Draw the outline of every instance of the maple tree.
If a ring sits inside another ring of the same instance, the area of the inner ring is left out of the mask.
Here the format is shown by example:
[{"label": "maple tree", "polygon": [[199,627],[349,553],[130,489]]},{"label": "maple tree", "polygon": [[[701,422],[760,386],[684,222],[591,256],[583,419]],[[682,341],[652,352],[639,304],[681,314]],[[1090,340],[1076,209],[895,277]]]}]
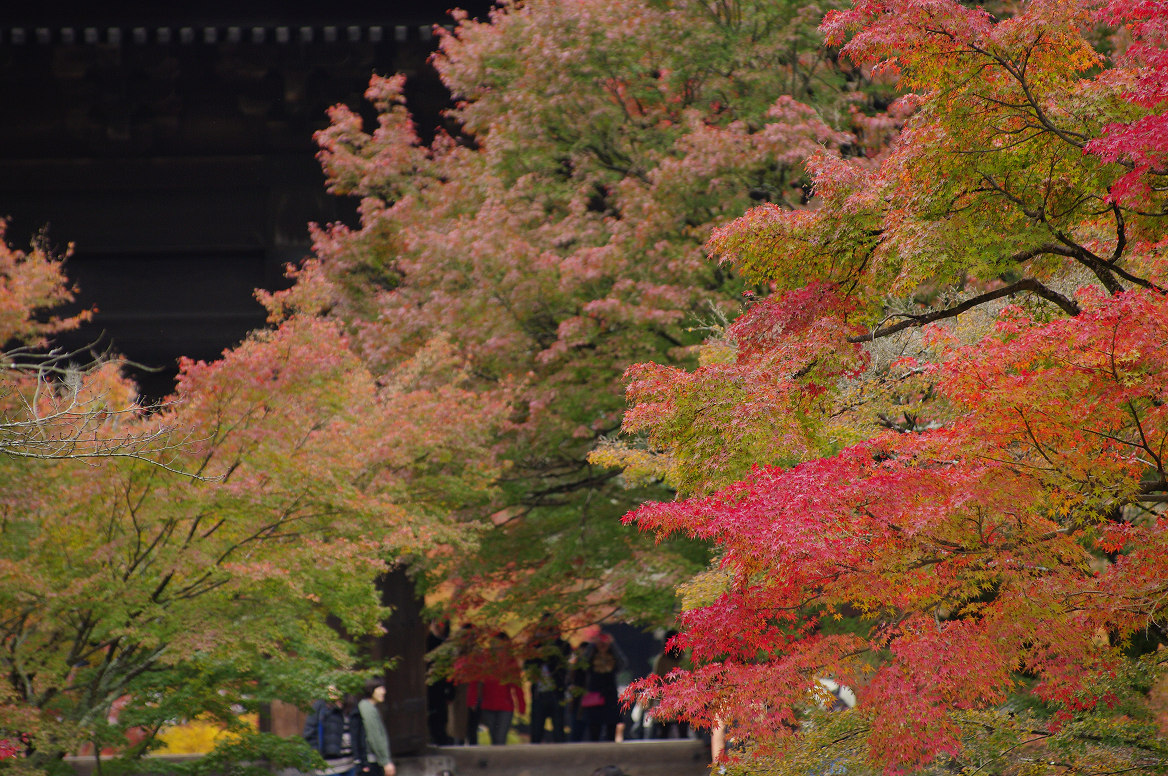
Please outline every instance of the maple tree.
[{"label": "maple tree", "polygon": [[456,605],[537,614],[543,610],[656,619],[672,615],[670,581],[704,563],[703,550],[680,542],[657,547],[620,527],[618,517],[641,500],[668,493],[658,482],[628,487],[618,472],[588,461],[588,452],[619,427],[624,405],[618,377],[630,363],[650,359],[673,364],[690,363],[704,323],[735,310],[742,280],[705,260],[701,246],[713,230],[762,200],[797,205],[805,200],[803,156],[824,145],[854,155],[879,149],[895,131],[898,119],[875,110],[883,88],[824,48],[814,26],[829,4],[740,0],[721,3],[565,0],[535,3],[502,2],[484,22],[456,13],[457,28],[443,36],[434,63],[457,103],[447,117],[451,129],[423,142],[404,103],[402,77],[374,77],[366,95],[377,112],[377,126],[367,130],[357,110],[339,105],[318,140],[331,192],[361,198],[359,227],[334,225],[315,231],[321,273],[344,292],[332,305],[375,373],[441,336],[471,364],[471,388],[487,396],[507,390],[510,415],[497,443],[508,465],[492,519],[475,553],[464,553],[432,568],[434,578],[453,582]]},{"label": "maple tree", "polygon": [[[21,735],[29,755],[3,759],[0,768],[30,773],[61,769],[60,757],[86,744],[133,757],[149,751],[163,725],[199,716],[238,726],[238,711],[277,697],[305,704],[357,666],[354,641],[343,639],[328,618],[352,637],[378,632],[385,614],[373,581],[395,561],[440,547],[457,547],[466,531],[450,518],[459,508],[486,499],[493,474],[489,427],[460,416],[463,409],[484,420],[496,415],[482,398],[459,388],[460,360],[437,340],[376,380],[354,355],[338,325],[319,316],[307,287],[261,296],[272,312],[272,329],[260,331],[213,363],[182,361],[176,393],[151,413],[138,406],[132,385],[109,363],[76,373],[75,383],[4,370],[5,422],[22,422],[46,402],[85,408],[83,435],[74,435],[72,413],[42,413],[36,418],[33,456],[4,447],[0,467],[0,739]],[[33,313],[64,298],[63,277],[45,255],[13,253],[0,305],[15,310],[11,339],[38,339],[47,329]],[[263,753],[306,769],[305,752],[262,741]],[[126,440],[157,439],[158,428],[179,432],[179,443],[126,450]],[[72,440],[81,447],[65,454],[43,456],[34,446],[39,439]],[[22,277],[45,278],[44,291],[28,294]],[[450,453],[475,451],[471,466]],[[228,747],[257,756],[232,738]]]},{"label": "maple tree", "polygon": [[114,362],[101,360],[82,352],[44,351],[50,336],[76,327],[90,315],[87,311],[63,319],[47,312],[74,299],[63,272],[63,257],[57,257],[38,239],[27,252],[12,248],[5,239],[6,222],[0,218],[0,344],[4,349],[0,354],[0,455],[43,459],[82,458],[98,456],[133,457],[166,449],[170,443],[166,428],[158,428],[147,434],[99,433],[98,428],[110,415],[130,409],[102,391],[109,385]]},{"label": "maple tree", "polygon": [[[676,646],[692,650],[696,668],[642,681],[635,689],[660,712],[707,726],[725,723],[748,773],[943,772],[1031,774],[1163,773],[1168,746],[1149,709],[1148,688],[1164,674],[1168,567],[1166,361],[1168,206],[1168,5],[1161,1],[1032,0],[999,17],[949,0],[856,0],[852,9],[827,14],[821,29],[856,64],[896,72],[915,110],[888,154],[874,165],[821,150],[807,160],[819,206],[799,211],[767,204],[715,232],[708,249],[771,292],[709,342],[698,370],[645,362],[629,370],[625,429],[644,438],[649,452],[628,462],[632,473],[673,482],[684,499],[644,504],[626,518],[652,534],[700,536],[719,548],[716,563],[681,588],[687,604]],[[850,711],[830,712],[820,678],[853,686],[860,703]]]}]

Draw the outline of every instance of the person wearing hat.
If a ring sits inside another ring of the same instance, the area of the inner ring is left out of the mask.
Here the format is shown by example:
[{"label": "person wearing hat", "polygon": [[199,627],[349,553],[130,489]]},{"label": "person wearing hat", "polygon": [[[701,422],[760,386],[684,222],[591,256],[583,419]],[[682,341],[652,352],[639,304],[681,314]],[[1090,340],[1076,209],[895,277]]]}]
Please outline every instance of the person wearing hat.
[{"label": "person wearing hat", "polygon": [[345,696],[333,685],[328,690],[328,699],[317,701],[308,716],[304,728],[303,737],[325,760],[326,768],[319,772],[319,776],[355,776],[365,759],[365,741],[363,724],[357,706],[357,698],[351,695]]}]

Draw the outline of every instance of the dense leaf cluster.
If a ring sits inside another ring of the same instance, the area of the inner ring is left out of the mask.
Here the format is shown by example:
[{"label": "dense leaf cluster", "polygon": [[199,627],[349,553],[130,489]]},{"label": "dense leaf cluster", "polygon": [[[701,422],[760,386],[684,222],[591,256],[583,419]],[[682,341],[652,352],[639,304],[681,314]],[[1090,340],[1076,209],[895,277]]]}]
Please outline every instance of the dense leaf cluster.
[{"label": "dense leaf cluster", "polygon": [[[827,14],[824,34],[857,62],[897,70],[917,109],[881,164],[869,167],[824,151],[810,161],[819,208],[799,212],[768,204],[715,232],[709,249],[776,293],[729,327],[696,372],[643,364],[630,371],[628,430],[645,432],[690,499],[643,505],[627,519],[659,535],[683,533],[714,541],[721,553],[712,571],[688,585],[684,632],[676,643],[692,650],[699,668],[638,686],[662,710],[708,726],[724,724],[742,752],[778,773],[881,770],[1036,774],[1162,772],[1167,752],[1146,693],[1161,678],[1166,625],[1168,499],[1164,247],[1168,226],[1163,3],[1031,1],[1003,19],[949,0],[857,0],[852,10]],[[852,711],[827,713],[820,678],[852,685],[861,701]]]},{"label": "dense leaf cluster", "polygon": [[[274,698],[306,704],[329,682],[361,681],[346,673],[355,663],[355,636],[378,633],[385,615],[374,582],[392,563],[442,547],[457,547],[463,532],[449,519],[452,509],[486,499],[494,472],[486,445],[490,429],[454,416],[461,405],[477,418],[493,416],[477,397],[451,383],[433,391],[417,381],[420,368],[458,370],[458,363],[436,343],[377,382],[359,361],[336,323],[310,314],[279,315],[283,297],[270,299],[277,322],[211,363],[184,361],[175,395],[149,413],[111,362],[59,371],[56,360],[11,350],[0,358],[0,426],[7,434],[0,471],[0,740],[21,740],[0,768],[32,773],[65,768],[59,757],[86,747],[134,756],[149,752],[162,728],[198,716],[238,727],[239,713]],[[0,267],[0,305],[14,312],[15,334],[40,335],[39,312],[64,296],[57,263],[38,251]],[[441,451],[478,452],[470,466]],[[50,293],[24,293],[42,276]]]},{"label": "dense leaf cluster", "polygon": [[434,64],[458,103],[448,116],[453,131],[423,145],[403,104],[401,78],[374,78],[367,95],[378,112],[378,125],[366,130],[355,110],[339,106],[318,139],[332,191],[362,198],[360,228],[333,226],[316,232],[321,271],[344,292],[332,304],[375,371],[385,369],[440,336],[468,359],[475,391],[508,394],[510,427],[499,437],[500,453],[510,464],[492,522],[478,550],[436,570],[442,578],[455,580],[455,600],[472,608],[489,602],[510,610],[605,614],[621,609],[625,617],[662,620],[672,614],[670,582],[694,568],[694,554],[673,543],[657,548],[620,528],[617,518],[641,500],[669,493],[657,478],[627,478],[588,460],[588,452],[618,430],[624,406],[619,377],[628,364],[647,360],[689,366],[707,323],[737,314],[743,283],[732,273],[707,261],[701,246],[711,233],[759,202],[805,205],[807,181],[801,159],[823,146],[852,155],[881,148],[895,129],[897,118],[873,117],[881,90],[860,70],[843,64],[823,45],[814,26],[829,6],[802,2],[576,1],[503,4],[481,23],[461,16],[454,32],[444,36]]}]

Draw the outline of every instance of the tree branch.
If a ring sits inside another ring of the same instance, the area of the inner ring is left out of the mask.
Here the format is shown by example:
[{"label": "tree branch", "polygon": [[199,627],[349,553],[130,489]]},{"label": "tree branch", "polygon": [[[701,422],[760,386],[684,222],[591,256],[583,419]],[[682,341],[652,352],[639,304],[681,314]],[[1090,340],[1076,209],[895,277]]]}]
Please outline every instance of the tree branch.
[{"label": "tree branch", "polygon": [[[952,307],[918,315],[900,314],[907,319],[886,328],[878,326],[868,333],[847,338],[849,342],[857,343],[872,341],[878,338],[886,337],[908,328],[921,326],[936,321],[955,317],[964,312],[991,301],[1024,292],[1032,293],[1055,304],[1069,316],[1077,316],[1081,311],[1078,305],[1072,300],[1052,290],[1033,278],[1027,278],[1010,285],[981,294]],[[1033,255],[1027,258],[1047,252],[1045,247],[1026,252]],[[1017,260],[1026,260],[1020,254],[1013,257]]]}]

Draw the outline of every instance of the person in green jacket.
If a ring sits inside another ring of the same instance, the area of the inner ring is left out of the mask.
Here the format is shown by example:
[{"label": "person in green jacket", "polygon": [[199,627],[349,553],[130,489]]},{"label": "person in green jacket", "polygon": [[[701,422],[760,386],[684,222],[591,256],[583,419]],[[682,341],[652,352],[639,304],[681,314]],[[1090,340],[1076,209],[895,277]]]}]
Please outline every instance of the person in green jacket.
[{"label": "person in green jacket", "polygon": [[377,706],[386,698],[386,688],[383,679],[371,678],[366,682],[364,698],[358,703],[358,710],[363,722],[368,763],[368,771],[374,776],[379,776],[374,763],[382,769],[385,776],[395,776],[396,768],[391,759],[389,738]]}]

